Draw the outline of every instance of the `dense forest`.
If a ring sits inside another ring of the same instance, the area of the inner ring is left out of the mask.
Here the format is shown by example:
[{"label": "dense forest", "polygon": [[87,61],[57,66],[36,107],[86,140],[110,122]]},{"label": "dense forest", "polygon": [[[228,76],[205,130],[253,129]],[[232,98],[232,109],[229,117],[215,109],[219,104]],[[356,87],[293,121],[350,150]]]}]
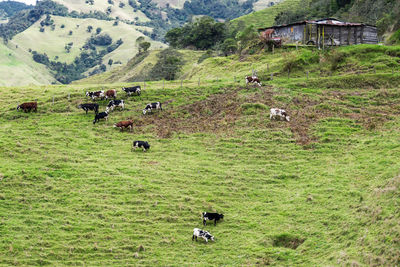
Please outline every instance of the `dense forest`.
[{"label": "dense forest", "polygon": [[23,3],[14,1],[2,1],[4,2],[0,2],[0,17],[7,18],[8,18],[23,10],[30,9],[34,8],[33,7],[32,5],[27,5]]}]

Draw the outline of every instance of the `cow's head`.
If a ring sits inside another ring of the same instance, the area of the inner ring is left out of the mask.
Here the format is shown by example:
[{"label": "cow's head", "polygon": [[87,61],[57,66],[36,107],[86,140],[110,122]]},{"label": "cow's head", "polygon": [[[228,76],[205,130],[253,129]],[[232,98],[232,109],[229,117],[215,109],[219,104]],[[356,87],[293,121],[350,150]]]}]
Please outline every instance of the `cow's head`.
[{"label": "cow's head", "polygon": [[147,143],[149,142],[145,142],[144,147],[144,148],[148,150],[149,148],[150,150],[150,144]]},{"label": "cow's head", "polygon": [[90,92],[86,92],[86,96],[90,96]]},{"label": "cow's head", "polygon": [[205,236],[207,239],[208,240],[214,241],[214,236],[213,236],[207,232],[206,232]]},{"label": "cow's head", "polygon": [[147,109],[143,109],[143,114],[144,116],[147,112]]},{"label": "cow's head", "polygon": [[223,219],[224,217],[224,215],[222,214],[220,214],[220,218]]}]

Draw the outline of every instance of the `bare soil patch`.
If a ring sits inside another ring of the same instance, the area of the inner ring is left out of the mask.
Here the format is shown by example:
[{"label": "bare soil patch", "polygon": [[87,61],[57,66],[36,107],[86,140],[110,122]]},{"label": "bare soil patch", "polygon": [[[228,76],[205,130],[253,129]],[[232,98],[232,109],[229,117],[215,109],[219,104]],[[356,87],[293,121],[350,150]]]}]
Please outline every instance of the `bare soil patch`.
[{"label": "bare soil patch", "polygon": [[[150,127],[160,138],[169,138],[174,133],[188,133],[208,132],[229,134],[234,132],[236,123],[244,117],[240,106],[244,103],[261,103],[269,107],[283,108],[287,111],[291,118],[290,122],[280,121],[274,121],[270,124],[265,124],[265,120],[260,120],[254,127],[261,128],[290,128],[297,143],[303,146],[319,140],[309,132],[311,126],[324,118],[333,117],[349,118],[362,125],[367,129],[372,130],[378,127],[391,118],[396,114],[400,114],[400,109],[397,103],[400,97],[389,98],[386,91],[381,92],[382,96],[378,95],[378,99],[367,99],[368,102],[360,107],[355,106],[347,97],[352,96],[362,96],[375,89],[363,89],[359,91],[338,91],[328,90],[316,100],[305,94],[300,95],[285,103],[273,97],[280,96],[286,97],[284,93],[274,91],[272,87],[264,87],[260,90],[251,94],[251,88],[228,89],[223,93],[213,95],[204,100],[170,109],[143,116],[134,122],[135,128],[143,132]],[[268,117],[269,111],[263,111],[261,116]],[[240,94],[242,90],[247,90],[250,94]]]}]

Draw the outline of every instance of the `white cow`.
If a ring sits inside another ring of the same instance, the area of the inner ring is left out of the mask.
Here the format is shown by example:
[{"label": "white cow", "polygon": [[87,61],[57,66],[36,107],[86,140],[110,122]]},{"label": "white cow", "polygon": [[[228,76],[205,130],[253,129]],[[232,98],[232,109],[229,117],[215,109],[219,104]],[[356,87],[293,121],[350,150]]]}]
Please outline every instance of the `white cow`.
[{"label": "white cow", "polygon": [[290,117],[288,115],[285,110],[276,108],[271,108],[270,111],[270,119],[276,119],[290,121]]}]

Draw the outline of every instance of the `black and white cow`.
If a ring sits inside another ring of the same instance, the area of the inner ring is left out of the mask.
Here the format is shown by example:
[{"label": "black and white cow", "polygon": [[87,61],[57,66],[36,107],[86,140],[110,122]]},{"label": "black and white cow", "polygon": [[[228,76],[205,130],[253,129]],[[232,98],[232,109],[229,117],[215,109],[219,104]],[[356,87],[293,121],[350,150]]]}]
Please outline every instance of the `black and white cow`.
[{"label": "black and white cow", "polygon": [[96,100],[94,99],[99,98],[104,99],[105,95],[104,96],[104,91],[102,90],[100,91],[90,92],[86,92],[86,94],[87,98],[88,96],[92,98],[92,100]]},{"label": "black and white cow", "polygon": [[139,96],[140,96],[141,92],[141,87],[139,86],[134,86],[132,87],[123,87],[122,90],[126,92],[129,96],[134,93]]},{"label": "black and white cow", "polygon": [[108,113],[110,109],[112,111],[115,109],[113,108],[120,107],[123,111],[124,107],[124,100],[111,100],[107,106],[106,109],[106,110]]},{"label": "black and white cow", "polygon": [[143,114],[146,114],[148,112],[153,112],[151,111],[155,109],[155,110],[159,109],[162,110],[162,104],[159,102],[154,102],[156,103],[151,103],[146,105],[145,109],[143,109]]},{"label": "black and white cow", "polygon": [[98,115],[98,111],[99,105],[94,103],[85,103],[87,104],[82,104],[78,105],[78,108],[81,108],[86,111],[86,115],[87,114],[89,110],[94,110],[96,115],[97,113]]},{"label": "black and white cow", "polygon": [[135,149],[136,148],[142,148],[145,153],[146,151],[146,150],[150,149],[150,144],[148,142],[144,141],[134,141],[132,146],[131,151]]},{"label": "black and white cow", "polygon": [[271,108],[270,111],[270,117],[271,121],[273,119],[278,120],[276,119],[290,121],[290,118],[285,110],[276,108]]},{"label": "black and white cow", "polygon": [[212,236],[209,232],[198,228],[194,228],[193,233],[192,240],[192,242],[195,238],[197,242],[197,237],[200,237],[204,239],[208,244],[208,240],[214,241],[214,236]]},{"label": "black and white cow", "polygon": [[95,120],[94,118],[93,124],[95,124],[97,122],[101,119],[105,119],[107,122],[108,116],[108,112],[106,111],[104,112],[102,112],[95,115]]},{"label": "black and white cow", "polygon": [[213,213],[204,212],[202,213],[203,219],[203,225],[206,225],[206,221],[209,220],[214,220],[214,224],[215,226],[218,220],[219,222],[219,220],[224,218],[224,215],[223,214]]}]

